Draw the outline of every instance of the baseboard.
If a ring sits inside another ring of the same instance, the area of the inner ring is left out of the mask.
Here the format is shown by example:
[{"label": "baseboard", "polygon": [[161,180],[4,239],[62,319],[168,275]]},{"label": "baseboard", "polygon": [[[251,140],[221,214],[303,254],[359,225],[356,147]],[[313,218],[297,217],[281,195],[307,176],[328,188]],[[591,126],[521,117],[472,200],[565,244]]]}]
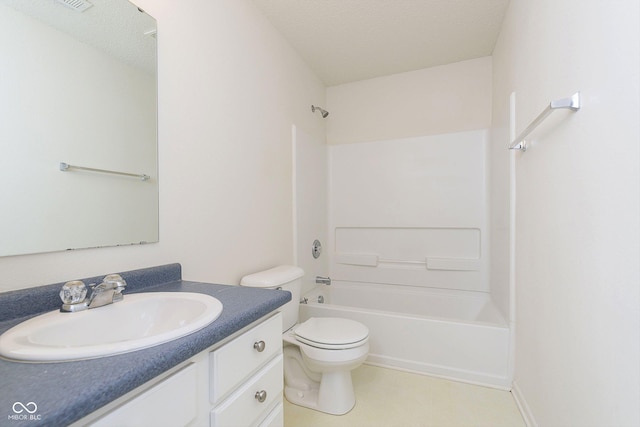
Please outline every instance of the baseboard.
[{"label": "baseboard", "polygon": [[370,365],[399,370],[414,373],[432,376],[449,380],[461,382],[509,391],[511,390],[511,384],[507,377],[502,377],[480,372],[474,372],[419,362],[374,354],[370,354],[365,362]]},{"label": "baseboard", "polygon": [[511,391],[514,398],[527,427],[538,427],[532,412],[528,405],[524,396],[516,381],[513,381],[512,389]]}]

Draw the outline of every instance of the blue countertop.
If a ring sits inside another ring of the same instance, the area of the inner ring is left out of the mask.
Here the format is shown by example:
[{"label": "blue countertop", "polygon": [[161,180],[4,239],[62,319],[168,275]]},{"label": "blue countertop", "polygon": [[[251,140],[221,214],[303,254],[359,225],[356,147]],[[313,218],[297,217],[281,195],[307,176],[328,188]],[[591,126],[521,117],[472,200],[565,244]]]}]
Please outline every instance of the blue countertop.
[{"label": "blue countertop", "polygon": [[[223,310],[219,318],[204,328],[191,334],[167,343],[137,351],[114,356],[87,360],[52,363],[24,363],[0,359],[0,426],[65,426],[82,418],[211,346],[280,307],[291,299],[290,292],[262,289],[182,281],[179,263],[166,266],[121,273],[128,285],[123,294],[142,292],[196,292],[211,295],[222,302]],[[63,284],[55,284],[36,288],[0,294],[0,334],[17,324],[38,314],[57,309],[60,304],[57,294]],[[15,418],[16,411],[21,411],[22,420]],[[91,279],[85,279],[85,284],[99,281]],[[127,325],[118,325],[116,320],[113,327],[127,327]],[[31,411],[38,407],[32,415],[20,405]]]}]

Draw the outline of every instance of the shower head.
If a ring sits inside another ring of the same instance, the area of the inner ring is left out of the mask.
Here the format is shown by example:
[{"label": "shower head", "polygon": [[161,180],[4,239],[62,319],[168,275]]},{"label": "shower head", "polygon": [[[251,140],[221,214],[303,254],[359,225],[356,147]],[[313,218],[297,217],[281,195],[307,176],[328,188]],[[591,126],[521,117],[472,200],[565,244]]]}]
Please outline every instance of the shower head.
[{"label": "shower head", "polygon": [[314,112],[317,110],[319,110],[320,111],[323,118],[326,118],[329,114],[329,112],[319,107],[312,105],[311,107],[311,111]]}]

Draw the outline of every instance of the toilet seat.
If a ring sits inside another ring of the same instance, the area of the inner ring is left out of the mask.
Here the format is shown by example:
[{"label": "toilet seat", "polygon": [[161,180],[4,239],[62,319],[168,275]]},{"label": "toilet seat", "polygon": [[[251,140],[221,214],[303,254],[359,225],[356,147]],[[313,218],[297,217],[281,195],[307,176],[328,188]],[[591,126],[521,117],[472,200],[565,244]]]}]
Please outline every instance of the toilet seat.
[{"label": "toilet seat", "polygon": [[296,340],[305,344],[318,348],[334,350],[347,349],[355,348],[367,342],[369,333],[368,328],[364,325],[360,323],[349,319],[339,318],[312,318],[297,326],[294,330]]}]

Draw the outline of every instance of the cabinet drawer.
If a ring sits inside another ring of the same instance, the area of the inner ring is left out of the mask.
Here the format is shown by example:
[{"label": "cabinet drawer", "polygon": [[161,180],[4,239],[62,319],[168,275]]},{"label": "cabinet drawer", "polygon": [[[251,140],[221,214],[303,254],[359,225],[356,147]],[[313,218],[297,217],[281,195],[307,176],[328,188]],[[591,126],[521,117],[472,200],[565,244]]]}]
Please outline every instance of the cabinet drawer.
[{"label": "cabinet drawer", "polygon": [[[275,355],[282,352],[282,315],[279,313],[259,325],[243,334],[231,342],[214,351],[210,355],[210,372],[214,373],[210,379],[210,399],[213,404],[217,403],[236,387]],[[264,347],[260,352],[261,346],[264,342]]]},{"label": "cabinet drawer", "polygon": [[[210,417],[211,427],[248,427],[259,423],[264,416],[276,405],[281,404],[283,385],[283,356],[280,354],[212,411]],[[264,393],[264,399],[261,403],[258,398],[258,393]]]},{"label": "cabinet drawer", "polygon": [[264,420],[260,423],[258,427],[284,427],[284,407],[282,403],[279,403]]},{"label": "cabinet drawer", "polygon": [[164,426],[171,427],[184,426],[196,419],[197,411],[196,368],[194,364],[190,364],[161,382],[91,424],[92,427],[110,427],[114,426],[125,427],[141,427],[145,426],[154,427]]}]

